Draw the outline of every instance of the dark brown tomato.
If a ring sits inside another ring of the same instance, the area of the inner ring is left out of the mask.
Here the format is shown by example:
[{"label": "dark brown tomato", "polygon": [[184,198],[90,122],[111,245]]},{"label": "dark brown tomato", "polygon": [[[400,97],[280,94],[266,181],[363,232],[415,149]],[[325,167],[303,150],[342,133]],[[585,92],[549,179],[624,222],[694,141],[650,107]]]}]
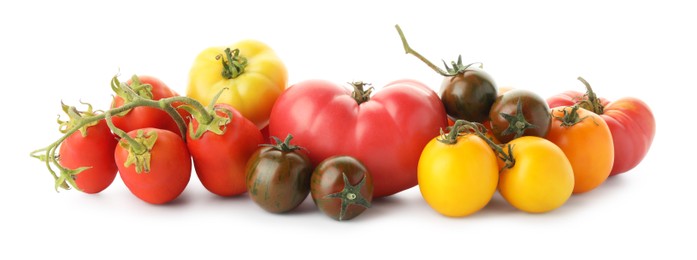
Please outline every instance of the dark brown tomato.
[{"label": "dark brown tomato", "polygon": [[351,219],[359,215],[369,207],[373,196],[373,181],[371,176],[363,164],[355,158],[347,156],[335,156],[322,161],[315,169],[312,175],[311,186],[311,192],[313,200],[319,209],[328,216],[336,220],[342,221]]},{"label": "dark brown tomato", "polygon": [[549,130],[551,122],[550,110],[545,100],[538,95],[530,91],[521,89],[513,89],[498,97],[492,106],[489,114],[491,129],[496,139],[503,143],[507,143],[512,140],[521,136],[532,136],[545,137]]},{"label": "dark brown tomato", "polygon": [[310,180],[313,169],[309,159],[305,154],[297,152],[296,150],[286,151],[279,150],[274,147],[261,147],[251,157],[247,165],[246,185],[250,196],[255,203],[265,210],[274,213],[281,213],[291,211],[301,204],[306,198],[310,191]]},{"label": "dark brown tomato", "polygon": [[445,107],[448,116],[452,119],[462,119],[474,122],[483,122],[488,118],[490,109],[497,96],[497,88],[493,80],[484,70],[472,69],[450,77],[445,77],[441,86],[440,97]]}]

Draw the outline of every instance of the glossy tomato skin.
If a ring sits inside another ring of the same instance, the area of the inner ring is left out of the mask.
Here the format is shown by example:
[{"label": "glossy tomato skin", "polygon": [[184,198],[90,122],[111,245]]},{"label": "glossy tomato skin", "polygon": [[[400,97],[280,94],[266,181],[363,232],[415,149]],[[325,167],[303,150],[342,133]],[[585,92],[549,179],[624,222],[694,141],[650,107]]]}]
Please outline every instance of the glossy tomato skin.
[{"label": "glossy tomato skin", "polygon": [[[613,167],[614,155],[614,147],[611,133],[605,121],[596,114],[579,107],[575,113],[572,107],[558,107],[552,110],[553,120],[550,131],[546,138],[560,147],[572,165],[574,176],[574,188],[573,193],[577,194],[586,192],[596,188],[604,182],[608,177]],[[577,118],[581,121],[572,125],[563,125],[565,114],[577,113]]]},{"label": "glossy tomato skin", "polygon": [[363,164],[354,158],[349,156],[334,156],[327,159],[319,164],[312,173],[311,180],[311,195],[314,202],[321,211],[330,217],[336,220],[349,220],[359,215],[365,211],[366,207],[355,204],[348,204],[343,215],[341,214],[342,204],[342,199],[338,198],[330,198],[330,195],[342,192],[347,185],[344,181],[343,177],[344,173],[351,186],[358,186],[363,181],[360,191],[360,195],[357,195],[353,198],[362,198],[369,203],[373,200],[373,180],[371,175]]},{"label": "glossy tomato skin", "polygon": [[303,153],[296,151],[289,152],[278,150],[272,147],[261,147],[251,157],[247,165],[247,177],[246,182],[248,191],[250,196],[255,203],[267,211],[274,213],[281,213],[291,211],[301,204],[306,198],[310,191],[310,180],[313,170],[312,164],[307,156]]},{"label": "glossy tomato skin", "polygon": [[449,117],[453,119],[462,119],[473,122],[484,122],[488,117],[490,109],[497,96],[497,88],[492,78],[485,71],[477,69],[471,69],[454,76],[445,77],[441,85],[440,96]]},{"label": "glossy tomato skin", "polygon": [[[656,125],[654,116],[648,105],[644,102],[636,98],[629,97],[625,97],[612,102],[600,97],[600,103],[604,106],[603,111],[600,116],[607,124],[612,134],[614,147],[614,159],[613,166],[610,176],[626,172],[632,169],[638,165],[648,152],[654,138]],[[568,91],[549,98],[547,101],[552,108],[560,106],[571,106],[582,100],[588,99],[582,93],[573,91]]]},{"label": "glossy tomato skin", "polygon": [[[224,127],[225,131],[222,136],[211,132],[206,132],[198,139],[193,139],[191,131],[187,134],[187,146],[192,156],[197,176],[206,189],[219,196],[233,196],[241,194],[247,191],[246,184],[246,164],[262,142],[262,135],[258,128],[228,104],[216,104],[216,113],[221,116],[228,116],[220,109],[226,109],[232,113],[232,120]],[[198,129],[199,122],[193,118],[191,122],[193,129]]]},{"label": "glossy tomato skin", "polygon": [[551,211],[563,205],[570,197],[574,188],[574,176],[571,164],[561,149],[553,143],[543,138],[532,136],[524,136],[509,142],[504,148],[505,153],[508,154],[508,146],[512,146],[513,155],[515,162],[512,168],[505,168],[500,172],[498,188],[501,196],[513,206],[523,211],[531,213],[539,213]]},{"label": "glossy tomato skin", "polygon": [[190,180],[191,172],[191,157],[183,140],[176,134],[170,131],[156,128],[146,128],[132,131],[127,134],[135,139],[139,131],[143,131],[147,137],[154,133],[158,136],[154,145],[150,151],[151,155],[150,162],[150,171],[138,173],[135,165],[125,166],[129,152],[121,144],[127,141],[123,139],[120,140],[120,144],[116,146],[114,154],[121,178],[132,194],[144,201],[153,204],[163,204],[171,201],[177,198],[184,190]]},{"label": "glossy tomato skin", "polygon": [[83,137],[79,131],[72,134],[62,143],[59,149],[59,161],[62,166],[71,169],[76,169],[82,167],[92,167],[83,171],[76,175],[75,181],[79,190],[89,194],[99,193],[111,185],[116,176],[118,170],[114,158],[114,150],[118,141],[111,132],[104,120],[100,120],[96,125],[88,127],[86,131],[86,136]]},{"label": "glossy tomato skin", "polygon": [[532,136],[545,137],[548,133],[551,121],[550,110],[545,100],[538,95],[530,91],[521,89],[513,89],[496,98],[496,100],[492,106],[489,114],[491,129],[496,139],[503,143],[507,143],[516,137],[516,133],[505,133],[511,126],[503,114],[507,114],[513,116],[518,116],[518,102],[520,101],[523,116],[526,122],[535,126],[524,130],[522,136]]},{"label": "glossy tomato skin", "polygon": [[[206,105],[210,103],[223,88],[228,88],[218,98],[216,102],[230,105],[255,124],[260,129],[268,125],[269,115],[275,101],[286,87],[288,76],[287,70],[283,62],[269,46],[259,41],[247,39],[228,46],[219,46],[206,48],[195,58],[189,74],[189,82],[186,95]],[[222,75],[224,67],[220,58],[227,59],[225,52],[226,48],[239,50],[239,55],[245,58],[246,65],[241,74],[234,78],[227,78]]]},{"label": "glossy tomato skin", "polygon": [[479,137],[473,134],[466,134],[458,137],[456,144],[445,144],[434,138],[425,147],[418,164],[418,174],[419,188],[423,197],[432,208],[443,215],[451,217],[463,217],[474,213],[486,206],[495,193],[498,182],[498,170],[497,157],[487,143]]},{"label": "glossy tomato skin", "polygon": [[[178,126],[168,113],[156,108],[142,106],[131,109],[126,115],[120,116],[113,116],[112,119],[115,126],[127,132],[148,127],[163,129],[179,134],[180,132]],[[158,100],[175,96],[179,96],[176,92],[171,89],[162,81],[155,77],[144,75],[138,77],[141,84],[150,84],[152,87],[152,100]],[[112,102],[112,108],[120,107],[124,105],[124,99],[116,95]],[[188,124],[190,114],[182,109],[176,110]],[[129,80],[127,84],[131,85],[133,81]],[[179,104],[174,104],[175,107]]]},{"label": "glossy tomato skin", "polygon": [[292,134],[296,145],[306,148],[309,152],[308,156],[315,165],[327,158],[338,155],[346,155],[354,157],[363,163],[371,173],[375,184],[375,197],[387,196],[417,185],[417,166],[419,157],[424,146],[446,126],[447,120],[444,108],[436,93],[421,83],[410,80],[395,81],[378,90],[368,101],[358,104],[351,96],[352,90],[327,81],[311,80],[302,82],[290,87],[279,97],[271,113],[270,132],[271,136],[285,136]]}]

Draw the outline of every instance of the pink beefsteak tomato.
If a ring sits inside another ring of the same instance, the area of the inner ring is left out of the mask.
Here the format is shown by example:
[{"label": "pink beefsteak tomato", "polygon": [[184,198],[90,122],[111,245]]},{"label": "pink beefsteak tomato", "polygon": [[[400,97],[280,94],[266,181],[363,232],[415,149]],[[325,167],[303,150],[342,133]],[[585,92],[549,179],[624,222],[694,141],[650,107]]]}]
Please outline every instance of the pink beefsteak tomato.
[{"label": "pink beefsteak tomato", "polygon": [[271,136],[282,136],[293,135],[295,144],[306,149],[309,157],[314,165],[332,156],[345,155],[356,158],[366,166],[374,180],[374,197],[388,196],[417,185],[417,166],[420,155],[426,144],[448,125],[445,109],[437,94],[425,85],[415,80],[399,80],[388,84],[371,97],[373,88],[364,89],[367,84],[359,82],[344,86],[321,80],[309,80],[295,84],[284,91],[276,102],[271,112],[269,130]]}]

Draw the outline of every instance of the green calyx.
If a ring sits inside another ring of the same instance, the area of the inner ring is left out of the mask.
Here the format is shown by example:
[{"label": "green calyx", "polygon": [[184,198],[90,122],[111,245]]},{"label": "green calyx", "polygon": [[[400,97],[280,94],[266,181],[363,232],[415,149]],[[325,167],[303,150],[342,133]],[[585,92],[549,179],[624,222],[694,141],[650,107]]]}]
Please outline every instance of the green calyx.
[{"label": "green calyx", "polygon": [[123,99],[124,103],[128,103],[140,98],[151,100],[153,99],[152,88],[151,84],[142,84],[139,77],[136,75],[131,76],[131,83],[130,85],[124,82],[120,82],[118,79],[118,75],[115,75],[112,79],[111,83],[111,87],[115,94]]},{"label": "green calyx", "polygon": [[514,139],[522,136],[527,129],[537,128],[537,126],[529,123],[526,119],[522,110],[522,103],[519,97],[517,104],[516,114],[514,115],[503,113],[499,113],[509,124],[508,128],[504,130],[501,134],[503,136],[512,135],[510,134],[515,134]]},{"label": "green calyx", "polygon": [[[229,88],[223,88],[215,95],[208,107],[204,108],[199,104],[183,105],[179,107],[190,113],[198,122],[198,127],[194,130],[194,124],[189,124],[188,133],[193,140],[197,140],[207,132],[211,132],[218,135],[222,135],[226,132],[226,127],[231,121],[233,117],[233,112],[227,109],[215,107],[216,102],[223,92]],[[218,115],[218,111],[222,112],[225,116]]]},{"label": "green calyx", "polygon": [[444,61],[443,61],[446,71],[437,66],[422,55],[410,47],[408,43],[404,34],[399,25],[395,25],[403,45],[406,54],[410,54],[414,56],[423,62],[432,69],[436,72],[445,77],[449,77],[464,73],[472,67],[478,64],[480,69],[483,68],[483,64],[480,62],[471,63],[466,65],[463,65],[461,55],[458,56],[458,62],[452,61],[451,64],[452,68]]},{"label": "green calyx", "polygon": [[479,69],[483,69],[483,63],[479,62],[472,63],[465,65],[462,62],[461,54],[460,56],[459,54],[457,62],[453,61],[451,61],[451,68],[443,59],[442,61],[448,73],[443,76],[453,76],[459,74],[463,74],[472,67],[476,65],[479,65]]},{"label": "green calyx", "polygon": [[58,116],[57,122],[59,125],[59,131],[65,135],[68,131],[68,130],[74,127],[79,126],[79,130],[83,138],[87,136],[87,128],[98,124],[98,121],[90,122],[84,122],[83,117],[92,117],[96,115],[96,111],[93,111],[92,105],[81,101],[80,103],[87,106],[87,111],[78,111],[76,107],[72,106],[68,106],[61,102],[61,106],[63,111],[67,114],[69,118],[67,121],[62,121]]},{"label": "green calyx", "polygon": [[58,176],[55,180],[55,185],[54,187],[57,192],[60,188],[68,190],[71,186],[78,190],[81,190],[75,181],[76,179],[76,175],[93,167],[80,167],[75,169],[61,168]]},{"label": "green calyx", "polygon": [[143,130],[138,130],[136,137],[131,140],[119,142],[119,145],[124,149],[128,151],[128,156],[124,164],[125,167],[130,167],[131,165],[135,165],[136,173],[150,172],[151,151],[156,143],[158,135],[153,131],[147,133]]},{"label": "green calyx", "polygon": [[325,196],[324,198],[336,198],[341,199],[341,208],[339,217],[339,221],[342,221],[344,219],[348,206],[352,204],[361,206],[367,208],[371,208],[371,203],[362,196],[361,192],[360,192],[366,181],[366,176],[364,175],[360,182],[355,186],[350,183],[345,173],[342,171],[342,175],[344,183],[344,187],[342,191],[335,193],[330,194]]},{"label": "green calyx", "polygon": [[293,136],[290,134],[288,134],[285,140],[282,141],[282,140],[275,136],[272,136],[272,138],[276,143],[275,145],[267,144],[262,144],[259,146],[269,147],[282,152],[291,152],[302,149],[305,149],[301,147],[296,145],[291,145],[290,142],[292,140]]},{"label": "green calyx", "polygon": [[601,104],[600,100],[597,96],[592,89],[589,83],[582,77],[578,77],[577,79],[582,82],[585,86],[587,91],[583,98],[578,103],[581,107],[585,109],[593,112],[599,115],[603,114],[604,110],[604,106]]},{"label": "green calyx", "polygon": [[216,60],[221,60],[222,65],[223,69],[221,73],[222,77],[226,79],[234,79],[243,74],[247,65],[247,59],[240,55],[239,49],[232,50],[229,48],[224,49],[224,56],[223,54],[216,56]]},{"label": "green calyx", "polygon": [[[374,89],[370,83],[366,83],[361,81],[360,81],[348,83],[354,87],[354,91],[352,93],[352,98],[359,104],[361,104],[370,100],[370,97]],[[363,87],[370,86],[367,90]]]},{"label": "green calyx", "polygon": [[572,107],[571,111],[568,111],[568,113],[566,109],[557,110],[562,112],[564,114],[561,116],[555,116],[554,118],[559,120],[561,122],[560,126],[565,127],[570,127],[575,125],[579,123],[589,117],[590,116],[580,117],[579,118],[578,109],[580,108],[578,104]]}]

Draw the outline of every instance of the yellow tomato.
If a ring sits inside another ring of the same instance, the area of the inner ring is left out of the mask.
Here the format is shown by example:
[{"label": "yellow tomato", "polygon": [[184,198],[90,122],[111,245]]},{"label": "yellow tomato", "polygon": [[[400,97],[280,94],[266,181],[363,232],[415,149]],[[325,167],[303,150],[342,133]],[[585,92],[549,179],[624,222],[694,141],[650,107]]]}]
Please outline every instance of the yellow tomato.
[{"label": "yellow tomato", "polygon": [[444,143],[436,138],[432,139],[424,148],[418,163],[418,182],[421,193],[427,203],[435,210],[444,215],[452,217],[459,217],[469,215],[482,209],[491,199],[496,190],[498,179],[498,168],[496,156],[486,142],[476,135],[472,134],[466,134],[458,137],[456,143],[452,144]]},{"label": "yellow tomato", "polygon": [[223,103],[231,105],[260,129],[267,125],[273,104],[285,88],[287,83],[287,71],[285,66],[272,49],[263,43],[255,40],[245,40],[226,47],[213,47],[203,50],[196,58],[190,71],[189,84],[187,90],[187,95],[205,105],[209,104],[222,89],[227,88],[228,90],[222,92],[216,103]]},{"label": "yellow tomato", "polygon": [[574,176],[571,164],[561,149],[553,143],[543,138],[531,136],[525,136],[513,140],[503,147],[505,154],[509,154],[508,146],[510,145],[515,163],[511,168],[504,168],[500,175],[498,188],[501,195],[512,205],[520,210],[532,213],[540,213],[553,210],[563,205],[571,195],[574,188]]}]

